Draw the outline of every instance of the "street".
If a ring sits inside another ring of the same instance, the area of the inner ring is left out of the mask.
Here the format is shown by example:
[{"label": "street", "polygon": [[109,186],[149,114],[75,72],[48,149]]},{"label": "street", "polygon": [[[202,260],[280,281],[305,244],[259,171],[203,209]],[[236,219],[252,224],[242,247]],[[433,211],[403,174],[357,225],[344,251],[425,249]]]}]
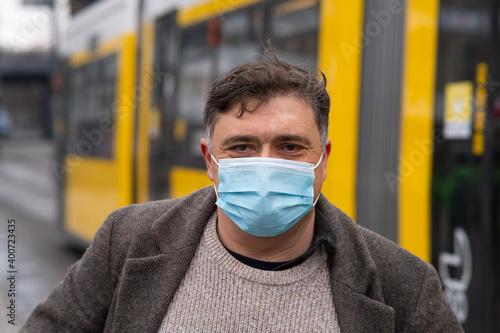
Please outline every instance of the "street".
[{"label": "street", "polygon": [[56,202],[57,179],[51,168],[54,154],[54,143],[36,138],[13,139],[0,143],[0,219],[3,223],[0,232],[0,270],[2,278],[0,280],[0,305],[2,309],[0,324],[0,331],[5,333],[18,331],[36,305],[46,297],[50,291],[63,277],[68,267],[81,257],[81,250],[76,250],[58,227]]}]

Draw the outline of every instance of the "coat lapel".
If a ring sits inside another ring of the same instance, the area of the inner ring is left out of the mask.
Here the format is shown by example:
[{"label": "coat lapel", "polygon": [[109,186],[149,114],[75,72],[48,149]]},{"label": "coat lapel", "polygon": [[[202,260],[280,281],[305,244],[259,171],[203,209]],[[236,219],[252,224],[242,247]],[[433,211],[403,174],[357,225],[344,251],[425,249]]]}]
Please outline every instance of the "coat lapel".
[{"label": "coat lapel", "polygon": [[359,293],[338,282],[332,285],[332,295],[334,300],[334,304],[341,332],[394,332],[395,314],[393,308],[373,299]]},{"label": "coat lapel", "polygon": [[344,213],[325,199],[322,195],[317,206],[326,216],[332,225],[337,239],[337,252],[330,267],[332,288],[332,296],[341,332],[394,332],[395,313],[393,308],[385,304],[380,281],[375,263],[366,244],[365,240],[356,224]]},{"label": "coat lapel", "polygon": [[170,254],[163,254],[152,257],[133,259],[128,259],[125,265],[123,273],[124,278],[119,287],[116,307],[115,322],[113,326],[113,332],[157,332],[159,328],[170,303],[189,266],[192,256],[193,249],[189,247]]},{"label": "coat lapel", "polygon": [[168,307],[188,269],[206,224],[215,209],[215,193],[209,189],[204,189],[188,197],[184,198],[153,223],[152,232],[160,252],[148,257],[127,259],[122,272],[123,279],[117,288],[116,309],[113,327],[113,332],[157,332],[167,311]]}]

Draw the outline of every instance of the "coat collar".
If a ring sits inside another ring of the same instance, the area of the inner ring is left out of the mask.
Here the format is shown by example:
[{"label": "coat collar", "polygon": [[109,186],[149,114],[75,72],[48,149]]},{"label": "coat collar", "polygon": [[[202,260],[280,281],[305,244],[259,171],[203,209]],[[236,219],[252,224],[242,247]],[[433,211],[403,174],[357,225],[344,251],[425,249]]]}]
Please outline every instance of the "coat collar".
[{"label": "coat collar", "polygon": [[[174,205],[152,225],[152,234],[159,248],[159,254],[148,257],[128,259],[125,264],[122,282],[117,289],[116,308],[113,332],[133,331],[150,332],[157,332],[172,300],[189,267],[206,224],[215,209],[215,194],[212,187],[207,187],[187,197],[173,201]],[[337,236],[338,249],[331,267],[332,295],[341,331],[349,332],[394,331],[394,309],[384,304],[380,283],[374,262],[362,235],[352,220],[331,203],[322,195],[317,206],[326,216],[331,223]],[[138,321],[137,317],[146,319]]]}]

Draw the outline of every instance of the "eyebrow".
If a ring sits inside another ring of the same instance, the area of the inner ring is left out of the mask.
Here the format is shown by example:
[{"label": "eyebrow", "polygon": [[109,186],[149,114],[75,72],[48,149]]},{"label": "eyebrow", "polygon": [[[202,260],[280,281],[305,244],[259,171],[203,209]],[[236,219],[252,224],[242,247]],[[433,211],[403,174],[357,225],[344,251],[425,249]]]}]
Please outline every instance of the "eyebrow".
[{"label": "eyebrow", "polygon": [[225,139],[222,143],[221,147],[226,147],[236,143],[248,142],[252,142],[258,141],[258,137],[254,136],[246,135],[236,135],[238,136],[233,136]]},{"label": "eyebrow", "polygon": [[299,135],[280,135],[273,141],[279,141],[277,142],[284,141],[289,141],[294,142],[301,143],[307,146],[312,146],[312,142],[307,138]]},{"label": "eyebrow", "polygon": [[[237,135],[228,138],[223,141],[221,146],[226,147],[232,145],[236,143],[240,143],[255,142],[260,140],[257,136],[245,135]],[[312,142],[307,138],[302,136],[296,135],[280,135],[273,140],[274,141],[280,142],[284,141],[288,141],[301,143],[307,146],[312,146]]]}]

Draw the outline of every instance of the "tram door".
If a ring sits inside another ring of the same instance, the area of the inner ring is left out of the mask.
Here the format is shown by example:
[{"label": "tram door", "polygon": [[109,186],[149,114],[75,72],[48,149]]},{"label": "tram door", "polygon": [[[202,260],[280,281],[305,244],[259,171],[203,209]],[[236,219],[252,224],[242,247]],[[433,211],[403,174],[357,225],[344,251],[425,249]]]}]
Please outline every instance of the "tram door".
[{"label": "tram door", "polygon": [[156,200],[168,198],[168,180],[167,157],[172,149],[171,138],[171,122],[168,116],[175,105],[175,88],[177,76],[177,70],[175,64],[177,60],[178,39],[178,35],[175,22],[175,14],[170,14],[158,20],[156,24],[155,39],[154,66],[154,71],[160,73],[161,79],[154,89],[152,99],[152,106],[150,111],[149,132],[148,130],[150,156],[149,157],[149,178],[148,182],[149,194],[149,200]]},{"label": "tram door", "polygon": [[466,332],[494,332],[500,325],[498,316],[500,297],[498,287],[499,275],[500,191],[500,117],[499,107],[500,85],[492,87],[492,80],[495,76],[498,81],[498,48],[499,43],[497,30],[498,0],[440,0],[440,11],[436,79],[434,150],[432,192],[432,262],[439,272],[443,284],[444,292]]},{"label": "tram door", "polygon": [[178,92],[182,66],[179,66],[181,57],[181,32],[176,21],[176,13],[172,13],[156,21],[155,42],[154,69],[160,79],[153,92],[152,106],[150,111],[149,138],[150,155],[149,162],[149,200],[164,199],[177,196],[171,190],[176,179],[171,175],[176,166],[185,165],[195,166],[200,168],[205,166],[200,156],[193,156],[189,153],[195,148],[187,146],[190,145],[188,125],[186,119],[181,117],[178,105],[179,96]]}]

